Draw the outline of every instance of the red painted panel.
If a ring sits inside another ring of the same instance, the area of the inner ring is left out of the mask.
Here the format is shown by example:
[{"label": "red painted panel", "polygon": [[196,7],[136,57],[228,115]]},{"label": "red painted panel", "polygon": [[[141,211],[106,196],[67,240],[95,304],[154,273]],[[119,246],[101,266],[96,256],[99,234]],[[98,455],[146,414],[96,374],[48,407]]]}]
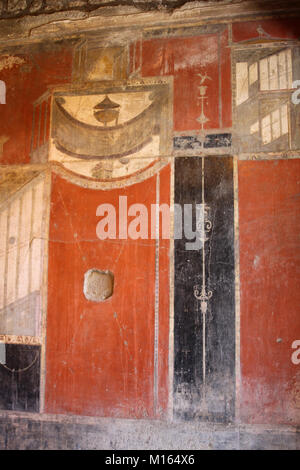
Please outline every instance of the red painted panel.
[{"label": "red painted panel", "polygon": [[[253,39],[260,39],[260,35],[262,39],[297,39],[299,36],[299,18],[277,18],[279,19],[261,20],[248,22],[237,22],[232,25],[232,34],[234,42],[245,41]],[[262,28],[266,34],[260,32]]]},{"label": "red painted panel", "polygon": [[[134,203],[143,203],[150,210],[150,204],[156,203],[156,177],[123,189],[104,191],[81,188],[54,175],[52,192],[49,255],[46,384],[45,411],[53,413],[70,413],[86,415],[143,418],[154,416],[154,326],[155,302],[155,240],[110,240],[100,241],[96,236],[96,226],[99,219],[96,215],[96,208],[103,203],[111,203],[118,209],[119,196],[128,196],[128,206]],[[167,389],[169,290],[165,277],[169,269],[168,252],[167,246],[162,243],[160,265],[160,290],[159,331],[158,406],[163,410],[167,405]],[[101,303],[88,302],[83,293],[83,283],[84,273],[91,268],[109,270],[115,274],[114,296]],[[161,191],[163,199],[168,200],[169,170],[165,169],[161,174]]]},{"label": "red painted panel", "polygon": [[198,100],[199,92],[198,88],[201,83],[201,78],[198,74],[210,76],[202,83],[207,87],[206,94],[207,98],[204,105],[204,112],[208,120],[204,125],[204,129],[213,129],[221,127],[231,126],[231,96],[230,73],[230,52],[226,49],[227,41],[226,35],[209,34],[200,36],[168,39],[163,38],[150,40],[143,42],[142,76],[174,75],[174,131],[180,131],[197,130],[201,129],[201,125],[197,120],[201,113],[201,100]]},{"label": "red painted panel", "polygon": [[131,74],[134,70],[134,43],[131,43],[129,47],[129,70]]},{"label": "red painted panel", "polygon": [[232,88],[231,79],[231,50],[228,46],[228,32],[227,30],[222,33],[221,38],[221,52],[222,50],[220,61],[221,59],[221,87],[222,119],[222,123],[220,123],[220,127],[226,128],[230,128],[232,125],[232,97],[231,86]]},{"label": "red painted panel", "polygon": [[141,41],[137,41],[136,43],[135,60],[135,69],[137,70],[141,64]]},{"label": "red painted panel", "polygon": [[279,161],[239,162],[239,204],[240,226],[240,270],[241,292],[241,356],[242,390],[241,415],[244,422],[253,423],[267,423],[300,424],[300,398],[299,394],[300,374],[300,366],[292,363],[291,357],[294,350],[290,347],[295,340],[300,340],[300,318],[299,314],[300,294],[300,160]]},{"label": "red painted panel", "polygon": [[5,105],[0,105],[0,135],[6,135],[9,139],[4,146],[3,156],[0,159],[0,164],[17,164],[30,162],[30,149],[32,129],[33,109],[33,102],[39,98],[51,85],[62,84],[70,81],[72,65],[72,52],[71,48],[63,47],[59,48],[54,46],[51,50],[42,48],[42,46],[29,54],[25,53],[17,56],[25,61],[20,65],[14,65],[12,69],[7,68],[0,71],[0,80],[3,80],[6,84],[7,93]]},{"label": "red painted panel", "polygon": [[[163,417],[166,413],[168,402],[169,383],[168,383],[169,351],[169,317],[168,313],[170,309],[170,299],[169,295],[170,281],[170,241],[162,238],[162,232],[160,232],[159,259],[159,320],[158,355],[158,417]],[[170,166],[168,165],[160,172],[160,204],[167,204],[170,208]],[[162,225],[162,219],[159,224]]]}]

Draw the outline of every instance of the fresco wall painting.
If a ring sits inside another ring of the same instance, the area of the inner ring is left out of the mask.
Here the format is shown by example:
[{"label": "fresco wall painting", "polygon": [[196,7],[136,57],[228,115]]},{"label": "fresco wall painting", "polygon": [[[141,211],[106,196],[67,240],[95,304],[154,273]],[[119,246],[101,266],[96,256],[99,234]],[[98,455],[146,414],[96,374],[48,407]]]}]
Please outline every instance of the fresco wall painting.
[{"label": "fresco wall painting", "polygon": [[[89,34],[52,44],[24,45],[0,56],[0,79],[5,85],[5,104],[1,101],[0,132],[1,183],[0,188],[0,409],[41,413],[123,418],[152,418],[226,423],[299,424],[299,374],[289,358],[290,344],[300,334],[296,295],[297,269],[298,186],[299,108],[292,103],[293,83],[299,76],[299,43],[295,34],[296,20],[277,21],[271,20],[148,28],[120,35]],[[171,210],[171,240],[162,237],[160,215],[156,219],[156,238],[126,238],[99,240],[96,233],[98,205],[111,204],[120,220],[120,197],[126,197],[128,205],[143,204],[150,213],[152,204],[202,205],[204,212],[200,247],[186,251],[187,238],[174,240],[174,214]],[[90,273],[111,274],[114,284],[107,298],[97,301],[88,297],[86,283]]]}]

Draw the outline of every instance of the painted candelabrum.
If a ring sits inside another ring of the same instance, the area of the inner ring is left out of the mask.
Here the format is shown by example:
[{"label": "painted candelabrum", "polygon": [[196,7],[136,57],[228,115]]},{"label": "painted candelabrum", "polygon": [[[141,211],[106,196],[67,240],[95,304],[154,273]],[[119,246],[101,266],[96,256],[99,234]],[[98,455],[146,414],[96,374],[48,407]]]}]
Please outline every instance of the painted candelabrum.
[{"label": "painted candelabrum", "polygon": [[198,93],[199,93],[197,97],[198,105],[200,104],[201,108],[201,113],[197,120],[201,125],[201,129],[203,132],[204,126],[209,120],[207,116],[205,115],[204,110],[204,102],[209,98],[206,94],[206,92],[208,87],[209,86],[205,85],[206,80],[213,80],[208,76],[206,72],[203,74],[199,73],[196,75],[200,77],[200,83],[198,87]]},{"label": "painted candelabrum", "polygon": [[208,234],[211,232],[212,227],[212,223],[209,216],[210,210],[209,206],[205,202],[205,171],[204,165],[205,157],[202,157],[202,201],[203,215],[197,227],[197,233],[201,241],[202,259],[202,285],[198,284],[194,286],[194,295],[197,300],[200,301],[200,309],[202,316],[202,369],[203,391],[201,410],[202,414],[207,414],[206,393],[206,316],[208,307],[208,303],[213,294],[211,290],[208,290],[206,282],[206,258],[205,245],[209,238]]}]

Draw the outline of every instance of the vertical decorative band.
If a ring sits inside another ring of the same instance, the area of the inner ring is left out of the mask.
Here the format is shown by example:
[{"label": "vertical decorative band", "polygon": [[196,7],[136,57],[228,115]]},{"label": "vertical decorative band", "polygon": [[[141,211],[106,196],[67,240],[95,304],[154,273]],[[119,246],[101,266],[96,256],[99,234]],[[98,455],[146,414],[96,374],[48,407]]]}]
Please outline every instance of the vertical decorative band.
[{"label": "vertical decorative band", "polygon": [[175,260],[174,303],[174,415],[182,419],[194,419],[221,422],[229,422],[234,418],[235,402],[235,279],[234,256],[234,203],[233,180],[233,162],[231,157],[182,157],[175,160],[175,203],[182,207],[182,214],[185,205],[190,204],[196,217],[193,224],[200,241],[193,250],[186,248],[185,232],[182,239],[175,240],[174,256]]},{"label": "vertical decorative band", "polygon": [[158,353],[159,331],[159,251],[160,247],[159,238],[160,229],[159,228],[159,215],[160,193],[160,174],[158,171],[156,178],[156,210],[155,215],[156,219],[155,224],[155,285],[155,307],[154,330],[154,415],[156,415],[158,411]]}]

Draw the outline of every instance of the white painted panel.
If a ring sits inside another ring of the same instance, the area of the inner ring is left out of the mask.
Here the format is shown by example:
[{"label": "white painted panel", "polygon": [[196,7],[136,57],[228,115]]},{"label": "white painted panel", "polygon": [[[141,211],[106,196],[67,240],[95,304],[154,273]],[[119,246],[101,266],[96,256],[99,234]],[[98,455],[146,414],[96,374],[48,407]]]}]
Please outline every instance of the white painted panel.
[{"label": "white painted panel", "polygon": [[250,129],[250,133],[253,134],[259,132],[259,123],[257,120],[255,123],[251,125]]},{"label": "white painted panel", "polygon": [[250,65],[249,70],[249,84],[251,85],[257,81],[258,79],[258,66],[257,62],[255,63]]},{"label": "white painted panel", "polygon": [[288,88],[290,89],[292,88],[293,78],[292,57],[291,50],[287,50],[286,52],[287,62],[287,68],[288,84]]},{"label": "white painted panel", "polygon": [[262,138],[263,144],[267,144],[267,143],[271,142],[271,120],[270,115],[268,115],[262,119]]},{"label": "white painted panel", "polygon": [[260,88],[262,91],[265,90],[269,90],[269,82],[268,63],[268,59],[263,59],[261,60],[260,61]]},{"label": "white painted panel", "polygon": [[283,51],[278,54],[279,79],[279,88],[282,89],[288,89],[287,70],[286,51]]},{"label": "white painted panel", "polygon": [[31,223],[32,201],[32,189],[30,188],[23,194],[22,199],[22,210],[21,217],[20,236],[20,240],[22,244],[30,242]]},{"label": "white painted panel", "polygon": [[239,105],[248,99],[249,95],[248,84],[248,63],[246,62],[240,62],[236,64],[236,104]]},{"label": "white painted panel", "polygon": [[44,206],[43,196],[44,194],[44,181],[40,181],[34,188],[35,194],[34,206],[33,229],[33,239],[31,245],[31,292],[35,291],[40,289],[41,285],[42,254],[43,239],[42,228],[43,224]]},{"label": "white painted panel", "polygon": [[7,277],[7,294],[6,305],[8,305],[16,300],[16,285],[17,263],[18,246],[19,232],[18,234],[20,219],[19,221],[20,209],[20,199],[16,199],[11,203],[9,211],[9,222],[8,245],[8,254]]},{"label": "white painted panel", "polygon": [[[44,181],[38,181],[33,187],[31,183],[19,193],[19,197],[12,201],[9,207],[4,212],[0,213],[0,308],[10,305],[0,317],[0,333],[5,334],[24,335],[35,336],[40,329],[40,305],[39,292],[41,284],[42,251],[44,242],[42,233],[44,209]],[[7,218],[9,230],[6,234]],[[4,281],[6,277],[6,288],[4,292]],[[7,262],[5,262],[5,253],[7,257]],[[9,241],[6,248],[5,243]]]},{"label": "white painted panel", "polygon": [[276,90],[279,88],[278,75],[278,60],[277,55],[272,55],[269,59],[269,64],[270,84],[270,90]]},{"label": "white painted panel", "polygon": [[272,112],[271,118],[272,120],[272,140],[278,139],[281,135],[280,113],[279,109]]},{"label": "white painted panel", "polygon": [[20,246],[19,259],[20,260],[19,267],[18,292],[18,298],[20,299],[26,296],[29,292],[29,244],[28,244]]},{"label": "white painted panel", "polygon": [[288,110],[287,105],[283,105],[281,108],[281,131],[282,135],[287,134],[289,130],[288,127]]},{"label": "white painted panel", "polygon": [[6,85],[4,81],[0,80],[0,104],[5,105],[6,103]]},{"label": "white painted panel", "polygon": [[5,210],[0,213],[0,310],[4,305],[4,292],[5,272],[6,247],[7,225],[7,210]]},{"label": "white painted panel", "polygon": [[40,290],[41,284],[41,260],[42,240],[39,238],[35,238],[32,243],[31,246],[31,292],[33,292],[37,290]]},{"label": "white painted panel", "polygon": [[4,343],[0,343],[0,364],[6,364],[6,344]]},{"label": "white painted panel", "polygon": [[40,181],[34,188],[35,194],[34,208],[33,223],[33,235],[36,239],[36,237],[40,238],[42,235],[42,225],[44,210],[43,194],[44,192],[44,181]]},{"label": "white painted panel", "polygon": [[22,298],[26,296],[29,292],[29,260],[30,242],[31,224],[32,202],[32,189],[30,189],[23,195],[22,202],[22,213],[21,217],[20,238],[19,268],[18,289],[18,298]]}]

